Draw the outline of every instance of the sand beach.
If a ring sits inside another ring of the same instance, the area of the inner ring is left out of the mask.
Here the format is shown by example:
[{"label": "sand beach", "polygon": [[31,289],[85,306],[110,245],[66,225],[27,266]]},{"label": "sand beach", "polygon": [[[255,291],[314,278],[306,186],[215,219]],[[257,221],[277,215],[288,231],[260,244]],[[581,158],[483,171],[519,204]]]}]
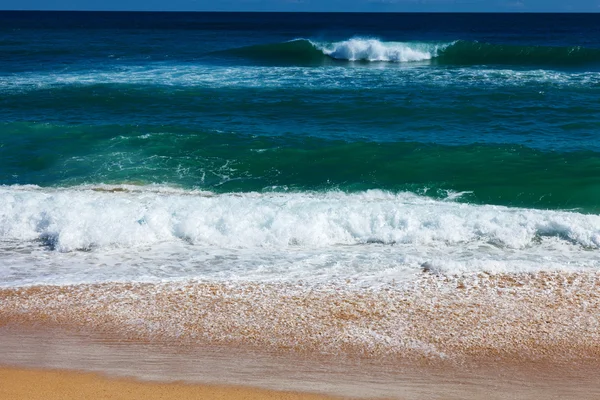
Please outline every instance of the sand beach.
[{"label": "sand beach", "polygon": [[[597,273],[542,273],[536,274],[460,277],[452,278],[427,274],[412,286],[363,289],[354,287],[245,284],[241,285],[188,282],[157,284],[120,284],[48,286],[0,290],[1,363],[13,366],[2,374],[32,381],[54,377],[71,382],[67,386],[89,383],[121,392],[121,387],[131,387],[132,398],[143,395],[144,390],[172,392],[190,396],[223,396],[227,398],[300,398],[298,394],[280,394],[282,390],[352,398],[385,398],[406,399],[429,398],[514,398],[598,398],[600,386],[593,373],[600,364],[599,277]],[[58,372],[29,372],[14,367],[64,369],[106,374],[114,378]],[[279,391],[271,392],[223,388],[217,385],[249,386]],[[159,383],[126,383],[113,377],[123,377]],[[164,382],[187,382],[183,386]]]}]

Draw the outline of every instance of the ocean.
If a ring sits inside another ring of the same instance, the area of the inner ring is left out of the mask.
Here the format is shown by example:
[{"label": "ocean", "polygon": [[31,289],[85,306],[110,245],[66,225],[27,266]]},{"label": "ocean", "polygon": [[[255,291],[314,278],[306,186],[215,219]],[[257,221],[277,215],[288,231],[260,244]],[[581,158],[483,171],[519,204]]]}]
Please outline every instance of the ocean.
[{"label": "ocean", "polygon": [[0,22],[0,285],[7,287],[36,284],[185,279],[279,281],[353,279],[370,284],[410,279],[426,264],[444,273],[511,272],[561,268],[600,269],[600,139],[600,20],[598,15],[512,14],[303,14],[2,12]]},{"label": "ocean", "polygon": [[[0,12],[0,289],[4,290],[4,315],[55,315],[52,320],[62,326],[77,320],[76,326],[174,340],[245,343],[330,353],[399,354],[409,350],[442,358],[461,353],[458,349],[513,349],[512,354],[528,354],[515,339],[539,335],[535,343],[597,344],[600,328],[590,313],[596,306],[600,261],[600,14],[365,14]],[[536,329],[509,334],[504,321],[529,323],[539,316],[561,327],[545,336]],[[432,314],[443,303],[445,312],[463,315],[434,327]],[[473,305],[492,312],[473,321]],[[549,311],[562,300],[569,307]],[[568,308],[585,298],[583,308]],[[558,286],[567,291],[554,298]],[[402,313],[406,305],[417,314]]]}]

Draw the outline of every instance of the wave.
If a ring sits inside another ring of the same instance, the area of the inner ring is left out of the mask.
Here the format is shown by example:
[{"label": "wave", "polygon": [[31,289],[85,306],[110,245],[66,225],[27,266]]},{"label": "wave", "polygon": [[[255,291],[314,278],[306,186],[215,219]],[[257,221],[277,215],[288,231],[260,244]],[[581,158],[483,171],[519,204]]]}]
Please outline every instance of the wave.
[{"label": "wave", "polygon": [[336,42],[321,42],[304,39],[296,39],[288,42],[251,46],[228,50],[222,53],[265,61],[285,63],[326,63],[336,61],[388,62],[396,63],[425,62],[444,65],[503,65],[572,66],[594,64],[600,64],[600,49],[588,48],[577,46],[566,47],[524,46],[486,43],[460,40],[442,43],[416,42],[394,42],[368,38],[352,38],[348,40]]},{"label": "wave", "polygon": [[424,269],[438,273],[518,272],[535,270],[600,268],[599,250],[600,246],[600,216],[568,212],[471,205],[454,202],[455,194],[442,201],[407,193],[393,193],[376,190],[357,193],[325,192],[217,194],[151,186],[121,186],[86,186],[58,189],[23,186],[0,187],[0,266],[0,282],[9,285],[18,284],[88,282],[118,280],[188,278],[266,280],[313,280],[326,282],[351,277],[362,280],[387,281],[409,277]]},{"label": "wave", "polygon": [[288,42],[250,46],[228,50],[221,53],[265,61],[295,63],[326,63],[333,60],[352,61],[371,61],[398,62],[425,61],[437,56],[437,52],[451,44],[406,43],[398,42],[385,42],[375,39],[353,38],[345,41],[335,42],[317,42],[306,39],[296,39]]},{"label": "wave", "polygon": [[335,59],[353,61],[374,61],[397,62],[412,62],[429,60],[437,56],[437,53],[451,44],[446,44],[407,43],[395,42],[384,42],[374,39],[360,39],[356,38],[345,41],[329,44],[312,44],[324,54]]},{"label": "wave", "polygon": [[446,200],[436,200],[408,193],[393,193],[376,190],[355,193],[325,192],[219,194],[154,186],[101,185],[54,189],[31,186],[0,186],[0,285],[61,284],[84,282],[186,279],[331,282],[336,280],[355,279],[359,282],[382,283],[412,278],[423,270],[444,274],[464,274],[486,272],[526,272],[557,269],[578,270],[600,267],[600,216],[568,212],[471,205],[452,201],[461,194],[451,194]]},{"label": "wave", "polygon": [[152,187],[119,185],[115,186],[86,186],[68,189],[45,189],[34,186],[7,186],[0,188],[0,237],[4,239],[29,240],[42,240],[58,251],[86,250],[109,246],[128,246],[174,240],[205,246],[255,248],[323,247],[338,245],[356,245],[372,243],[461,246],[467,243],[492,244],[500,248],[523,249],[540,244],[543,238],[552,238],[561,243],[596,249],[600,248],[600,216],[561,211],[519,209],[494,206],[478,206],[454,202],[462,193],[450,193],[446,200],[437,200],[409,193],[394,193],[375,190],[355,193],[333,192],[262,193],[217,194],[212,192]]},{"label": "wave", "polygon": [[440,52],[438,58],[440,63],[447,64],[496,64],[558,66],[598,65],[600,61],[600,49],[577,46],[561,47],[537,46],[522,46],[461,41],[457,41]]},{"label": "wave", "polygon": [[[254,136],[243,132],[224,131],[197,127],[143,125],[139,125],[69,126],[57,124],[15,123],[0,125],[0,138],[6,146],[0,149],[0,184],[36,184],[44,186],[70,186],[88,183],[164,183],[219,192],[308,191],[341,190],[351,192],[379,189],[395,192],[408,191],[438,199],[446,197],[446,190],[473,192],[464,200],[474,203],[549,209],[578,209],[582,212],[599,213],[598,195],[600,187],[592,172],[600,168],[600,147],[585,135],[574,141],[571,131],[549,140],[546,134],[537,138],[525,135],[510,144],[468,142],[487,139],[476,132],[461,143],[452,142],[454,137],[436,139],[441,143],[433,144],[428,132],[417,141],[370,141],[349,134],[346,140],[324,134],[320,137],[293,133],[282,135],[259,134]],[[397,108],[382,108],[361,118],[357,112],[355,121],[371,123],[374,119],[383,123],[400,115]],[[352,107],[338,111],[342,118],[352,112]],[[305,107],[305,115],[317,115],[318,111]],[[566,140],[573,140],[573,147],[567,147]],[[56,154],[55,148],[62,148],[62,154]],[[572,111],[571,117],[582,111]]]}]

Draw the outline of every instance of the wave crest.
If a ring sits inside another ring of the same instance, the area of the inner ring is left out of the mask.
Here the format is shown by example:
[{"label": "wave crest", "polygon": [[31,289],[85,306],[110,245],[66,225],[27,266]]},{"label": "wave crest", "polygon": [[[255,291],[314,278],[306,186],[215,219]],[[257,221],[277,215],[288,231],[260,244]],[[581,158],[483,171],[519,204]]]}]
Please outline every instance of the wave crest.
[{"label": "wave crest", "polygon": [[308,63],[322,64],[332,61],[398,62],[413,62],[430,60],[438,55],[439,51],[453,43],[436,44],[432,43],[385,42],[377,39],[353,38],[338,42],[321,42],[304,39],[295,39],[287,42],[250,46],[228,50],[222,53],[226,54],[268,62],[289,63],[299,64]]},{"label": "wave crest", "polygon": [[448,46],[449,44],[442,45],[419,43],[385,42],[375,39],[365,39],[355,38],[349,40],[325,45],[314,43],[313,45],[320,50],[326,55],[335,59],[353,61],[406,62],[425,61],[437,57],[439,50]]},{"label": "wave crest", "polygon": [[305,39],[296,39],[288,42],[250,46],[225,51],[226,54],[268,62],[300,64],[325,64],[336,61],[405,63],[414,62],[428,62],[444,65],[492,65],[567,66],[600,64],[600,49],[575,46],[559,47],[537,46],[523,46],[487,43],[472,41],[458,40],[450,42],[403,42],[383,41],[372,38],[353,38],[337,42],[322,42]]},{"label": "wave crest", "polygon": [[55,249],[64,252],[102,247],[125,247],[180,240],[197,245],[233,248],[280,248],[297,247],[318,248],[330,246],[368,244],[372,243],[420,246],[458,246],[491,244],[496,247],[520,250],[541,245],[542,239],[552,238],[553,246],[570,245],[600,249],[600,216],[569,212],[468,205],[451,201],[464,193],[451,194],[447,200],[435,200],[409,193],[392,193],[376,190],[350,194],[335,192],[216,194],[208,192],[186,192],[152,188],[118,187],[78,188],[57,190],[10,186],[0,188],[0,236],[1,240],[42,240]]}]

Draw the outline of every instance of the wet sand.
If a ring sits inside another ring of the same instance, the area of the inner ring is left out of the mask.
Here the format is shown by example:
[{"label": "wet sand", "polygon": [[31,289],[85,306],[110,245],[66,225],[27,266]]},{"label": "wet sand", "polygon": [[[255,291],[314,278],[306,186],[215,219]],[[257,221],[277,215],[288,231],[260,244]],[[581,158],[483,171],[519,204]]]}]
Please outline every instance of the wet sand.
[{"label": "wet sand", "polygon": [[179,383],[165,383],[143,382],[121,379],[110,379],[97,374],[57,371],[31,370],[11,368],[0,368],[0,398],[8,400],[72,400],[89,399],[100,400],[104,399],[119,400],[186,400],[190,399],[257,400],[325,400],[334,398],[319,395],[272,391],[251,388],[211,386],[207,385],[194,385]]},{"label": "wet sand", "polygon": [[335,285],[318,287],[284,284],[225,284],[189,282],[154,284],[113,283],[65,286],[42,286],[0,290],[0,327],[10,323],[66,329],[75,332],[103,333],[126,339],[192,344],[237,346],[284,352],[443,361],[448,360],[496,359],[539,360],[600,359],[600,273],[540,273],[534,274],[463,277],[455,278],[428,276],[405,287],[365,288]]},{"label": "wet sand", "polygon": [[600,399],[600,383],[596,377],[600,362],[600,273],[544,273],[536,274],[454,277],[427,275],[409,286],[369,288],[335,285],[319,287],[281,284],[221,284],[193,282],[154,284],[111,284],[36,287],[0,290],[0,364],[31,368],[40,367],[99,372],[154,381],[181,381],[197,384],[236,385],[366,398],[427,399],[557,399]]},{"label": "wet sand", "polygon": [[251,351],[227,347],[215,348],[139,342],[68,334],[58,331],[20,330],[2,328],[0,332],[0,352],[4,368],[0,367],[0,399],[52,399],[47,392],[59,399],[138,399],[218,398],[229,399],[261,398],[300,399],[338,398],[419,400],[434,399],[447,400],[564,399],[595,400],[600,398],[600,384],[597,379],[598,363],[577,361],[565,363],[530,362],[526,363],[482,362],[449,365],[394,362],[338,357],[302,357],[297,355]]}]

